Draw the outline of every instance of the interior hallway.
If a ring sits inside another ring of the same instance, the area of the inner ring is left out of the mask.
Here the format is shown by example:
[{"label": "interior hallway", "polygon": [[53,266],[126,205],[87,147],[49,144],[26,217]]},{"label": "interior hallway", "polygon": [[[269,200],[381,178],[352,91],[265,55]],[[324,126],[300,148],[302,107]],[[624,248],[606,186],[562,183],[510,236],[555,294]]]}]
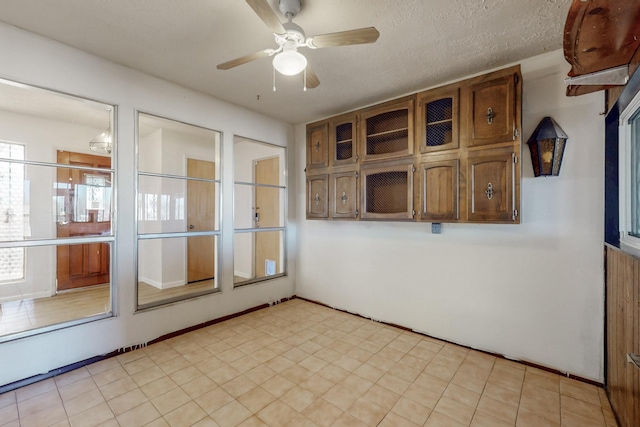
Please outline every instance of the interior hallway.
[{"label": "interior hallway", "polygon": [[0,427],[57,426],[243,426],[421,426],[471,427],[617,426],[603,389],[581,382],[406,331],[298,299],[294,299],[111,358],[17,390],[0,395]]}]

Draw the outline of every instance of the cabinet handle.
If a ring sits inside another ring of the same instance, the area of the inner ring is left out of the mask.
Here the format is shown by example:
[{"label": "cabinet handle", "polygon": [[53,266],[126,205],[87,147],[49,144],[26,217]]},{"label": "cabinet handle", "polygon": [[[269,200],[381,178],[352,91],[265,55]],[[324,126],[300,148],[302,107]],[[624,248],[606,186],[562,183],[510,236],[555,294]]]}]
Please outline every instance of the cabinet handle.
[{"label": "cabinet handle", "polygon": [[344,205],[345,205],[347,201],[347,197],[346,192],[343,191],[341,199],[343,204]]},{"label": "cabinet handle", "polygon": [[318,141],[320,140],[316,141],[315,147],[315,151],[318,152],[320,148],[320,141]]},{"label": "cabinet handle", "polygon": [[493,119],[495,116],[495,115],[491,107],[489,107],[486,114],[487,123],[491,125],[493,123]]},{"label": "cabinet handle", "polygon": [[488,200],[491,200],[493,196],[494,192],[493,188],[492,183],[488,183],[487,188],[488,189],[483,192],[486,194]]},{"label": "cabinet handle", "polygon": [[318,206],[320,202],[320,198],[318,193],[317,192],[314,199],[315,201],[315,205]]}]

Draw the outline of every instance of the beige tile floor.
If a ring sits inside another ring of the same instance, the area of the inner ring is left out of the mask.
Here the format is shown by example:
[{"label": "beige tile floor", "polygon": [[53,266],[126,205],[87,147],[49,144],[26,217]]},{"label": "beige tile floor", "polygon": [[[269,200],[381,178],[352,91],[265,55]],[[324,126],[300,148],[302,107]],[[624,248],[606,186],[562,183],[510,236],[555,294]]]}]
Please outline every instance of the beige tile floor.
[{"label": "beige tile floor", "polygon": [[402,426],[543,427],[548,426],[581,427],[617,425],[603,389],[540,370],[378,323],[298,299],[289,301],[102,361],[20,389],[0,395],[0,423],[3,427],[60,426],[243,426]]}]

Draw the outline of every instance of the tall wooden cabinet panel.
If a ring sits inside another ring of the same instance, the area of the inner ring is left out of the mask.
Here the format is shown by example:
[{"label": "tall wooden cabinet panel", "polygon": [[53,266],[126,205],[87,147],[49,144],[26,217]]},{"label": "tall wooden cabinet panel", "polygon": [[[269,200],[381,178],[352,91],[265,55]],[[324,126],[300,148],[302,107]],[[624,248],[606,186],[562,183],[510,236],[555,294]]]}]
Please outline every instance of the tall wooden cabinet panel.
[{"label": "tall wooden cabinet panel", "polygon": [[310,126],[307,130],[307,142],[306,146],[307,158],[307,169],[329,167],[329,126],[328,122],[322,122]]},{"label": "tall wooden cabinet panel", "polygon": [[445,88],[427,91],[418,95],[417,124],[417,145],[416,152],[425,153],[459,148],[459,87],[446,86]]},{"label": "tall wooden cabinet panel", "polygon": [[358,208],[358,181],[359,175],[356,170],[334,173],[331,176],[331,186],[330,214],[331,218],[352,219],[356,219],[359,213]]},{"label": "tall wooden cabinet panel", "polygon": [[358,154],[357,133],[357,116],[354,114],[345,115],[332,120],[330,127],[330,140],[331,162],[332,166],[355,164],[359,158]]},{"label": "tall wooden cabinet panel", "polygon": [[492,75],[482,76],[471,81],[469,85],[469,117],[468,121],[469,135],[468,146],[475,146],[513,141],[517,138],[516,89],[519,77],[519,73],[512,73],[491,79]]},{"label": "tall wooden cabinet panel", "polygon": [[418,173],[419,185],[416,185],[420,192],[418,197],[419,203],[418,213],[420,220],[434,222],[455,220],[459,219],[459,210],[458,206],[459,194],[459,160],[456,158],[437,161],[428,161],[420,164],[418,168]]},{"label": "tall wooden cabinet panel", "polygon": [[514,175],[516,158],[514,153],[510,152],[505,153],[500,150],[493,152],[486,150],[476,156],[467,158],[467,205],[469,221],[514,221],[518,214],[514,207],[515,189]]},{"label": "tall wooden cabinet panel", "polygon": [[414,99],[371,109],[362,113],[360,132],[360,139],[363,145],[362,150],[363,154],[362,158],[364,162],[375,160],[386,160],[413,155],[414,137]]},{"label": "tall wooden cabinet panel", "polygon": [[318,175],[307,174],[307,219],[327,219],[329,215],[328,190],[329,184],[329,178],[327,174],[316,174]]},{"label": "tall wooden cabinet panel", "polygon": [[405,161],[382,165],[363,165],[361,169],[361,186],[362,190],[361,197],[361,219],[394,220],[412,220],[414,215],[413,204],[413,185],[414,165]]}]

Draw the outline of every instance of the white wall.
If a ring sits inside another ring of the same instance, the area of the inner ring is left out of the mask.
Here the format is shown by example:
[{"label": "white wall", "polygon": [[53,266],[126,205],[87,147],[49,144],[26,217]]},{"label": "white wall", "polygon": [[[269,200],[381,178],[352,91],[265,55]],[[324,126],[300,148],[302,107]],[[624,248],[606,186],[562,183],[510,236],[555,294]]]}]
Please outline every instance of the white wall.
[{"label": "white wall", "polygon": [[[430,224],[420,223],[300,221],[298,231],[299,252],[296,294],[368,317],[409,327],[432,336],[603,382],[603,307],[604,301],[603,244],[604,144],[603,93],[570,98],[565,96],[564,78],[569,69],[560,50],[523,61],[523,139],[525,143],[543,116],[551,115],[569,135],[560,177],[534,179],[528,147],[522,143],[522,225],[443,224],[442,235],[430,234]],[[304,149],[297,152],[298,217],[305,218]],[[305,126],[296,126],[296,139],[299,146],[304,146]]]},{"label": "white wall", "polygon": [[[117,250],[114,262],[113,279],[117,287],[117,317],[111,318],[8,342],[0,343],[0,384],[5,384],[121,348],[148,341],[170,332],[292,295],[294,291],[295,257],[289,257],[289,276],[252,286],[233,289],[233,240],[231,195],[233,190],[232,166],[234,134],[288,147],[293,159],[295,155],[292,126],[109,62],[0,22],[0,77],[44,87],[117,105],[117,133],[116,160],[117,173],[116,226]],[[223,132],[222,142],[222,262],[218,269],[221,273],[221,293],[204,297],[133,315],[135,308],[135,190],[135,109]],[[291,210],[289,248],[295,254],[295,211]],[[293,206],[296,190],[291,190],[289,203]]]}]

